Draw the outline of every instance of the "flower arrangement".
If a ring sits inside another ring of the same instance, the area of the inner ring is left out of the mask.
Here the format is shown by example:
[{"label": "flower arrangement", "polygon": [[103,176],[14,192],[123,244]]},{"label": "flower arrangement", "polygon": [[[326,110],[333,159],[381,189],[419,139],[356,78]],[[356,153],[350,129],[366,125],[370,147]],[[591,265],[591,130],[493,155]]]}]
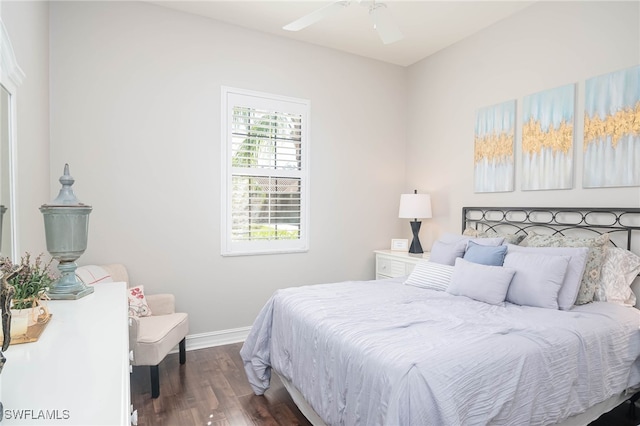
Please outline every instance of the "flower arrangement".
[{"label": "flower arrangement", "polygon": [[51,271],[52,258],[48,263],[44,263],[43,258],[43,254],[38,255],[33,262],[30,253],[26,252],[22,257],[19,265],[15,265],[9,258],[0,258],[0,272],[7,274],[16,270],[19,268],[18,273],[7,281],[15,290],[12,309],[22,309],[31,308],[39,305],[39,301],[46,297],[46,292],[51,284],[56,279],[56,275]]}]

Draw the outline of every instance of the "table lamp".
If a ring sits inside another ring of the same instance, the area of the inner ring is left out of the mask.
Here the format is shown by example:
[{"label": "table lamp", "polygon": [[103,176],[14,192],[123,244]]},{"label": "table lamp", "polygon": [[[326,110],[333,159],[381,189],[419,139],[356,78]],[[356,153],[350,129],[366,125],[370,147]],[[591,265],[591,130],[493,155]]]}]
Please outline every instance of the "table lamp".
[{"label": "table lamp", "polygon": [[414,220],[410,222],[413,238],[411,245],[408,253],[419,254],[423,253],[418,234],[420,229],[421,223],[418,219],[421,218],[432,218],[432,212],[429,194],[418,194],[416,189],[413,194],[401,194],[399,213],[399,218],[413,218]]}]

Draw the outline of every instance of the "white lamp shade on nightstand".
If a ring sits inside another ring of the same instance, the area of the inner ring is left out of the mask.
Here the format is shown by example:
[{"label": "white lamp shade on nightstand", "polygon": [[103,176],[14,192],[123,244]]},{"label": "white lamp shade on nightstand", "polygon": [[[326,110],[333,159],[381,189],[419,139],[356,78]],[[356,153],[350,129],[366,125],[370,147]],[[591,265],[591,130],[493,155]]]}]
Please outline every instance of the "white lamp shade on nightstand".
[{"label": "white lamp shade on nightstand", "polygon": [[416,219],[425,218],[431,218],[432,214],[430,198],[430,195],[413,193],[414,194],[401,194],[399,213],[399,218],[412,218]]}]

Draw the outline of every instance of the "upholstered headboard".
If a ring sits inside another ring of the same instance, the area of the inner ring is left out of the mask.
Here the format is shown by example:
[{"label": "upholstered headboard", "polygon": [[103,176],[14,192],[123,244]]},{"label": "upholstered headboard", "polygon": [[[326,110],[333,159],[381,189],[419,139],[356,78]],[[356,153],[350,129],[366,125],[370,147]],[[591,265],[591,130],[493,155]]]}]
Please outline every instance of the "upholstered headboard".
[{"label": "upholstered headboard", "polygon": [[[532,231],[538,233],[588,237],[608,233],[610,238],[610,244],[617,247],[621,247],[640,255],[640,208],[605,208],[529,207],[462,207],[462,232],[468,227],[483,231],[492,230],[501,234],[509,233],[514,234],[527,234]],[[637,278],[632,288],[638,299],[637,307],[640,306],[640,278]]]}]

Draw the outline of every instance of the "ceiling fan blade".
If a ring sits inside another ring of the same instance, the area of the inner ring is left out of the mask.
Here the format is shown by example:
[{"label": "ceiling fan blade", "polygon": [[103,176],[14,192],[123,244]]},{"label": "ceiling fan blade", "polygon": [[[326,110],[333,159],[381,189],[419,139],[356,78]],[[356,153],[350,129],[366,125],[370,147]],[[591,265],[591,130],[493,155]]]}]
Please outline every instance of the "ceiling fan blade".
[{"label": "ceiling fan blade", "polygon": [[369,13],[374,25],[374,28],[385,45],[393,43],[404,38],[404,36],[395,23],[386,5],[382,3],[375,3],[370,9]]},{"label": "ceiling fan blade", "polygon": [[340,10],[349,5],[349,1],[337,1],[314,11],[284,26],[283,29],[289,31],[298,31],[307,27],[327,17],[336,13]]}]

